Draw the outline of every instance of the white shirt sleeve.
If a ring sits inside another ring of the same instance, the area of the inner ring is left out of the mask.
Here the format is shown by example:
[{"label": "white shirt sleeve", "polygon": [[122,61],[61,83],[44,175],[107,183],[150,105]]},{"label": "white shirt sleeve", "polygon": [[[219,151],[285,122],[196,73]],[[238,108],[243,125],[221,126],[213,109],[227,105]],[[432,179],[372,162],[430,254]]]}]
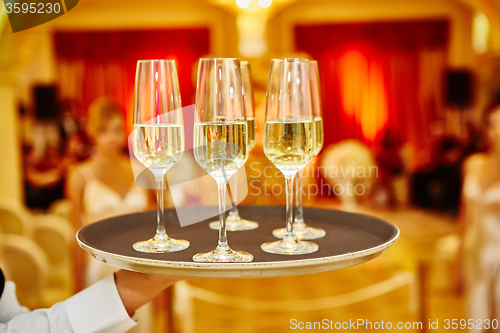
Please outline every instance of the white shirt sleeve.
[{"label": "white shirt sleeve", "polygon": [[23,307],[18,303],[15,291],[15,285],[12,281],[7,281],[2,295],[0,299],[0,323],[4,323],[10,321],[14,317],[18,315],[28,313],[29,311],[27,308]]},{"label": "white shirt sleeve", "polygon": [[119,333],[124,332],[135,326],[136,322],[129,317],[118,293],[112,274],[63,302],[57,303],[49,309],[41,309],[30,312],[19,305],[15,296],[15,289],[13,283],[7,282],[2,296],[0,300],[0,333],[15,333],[26,332],[49,333]]}]

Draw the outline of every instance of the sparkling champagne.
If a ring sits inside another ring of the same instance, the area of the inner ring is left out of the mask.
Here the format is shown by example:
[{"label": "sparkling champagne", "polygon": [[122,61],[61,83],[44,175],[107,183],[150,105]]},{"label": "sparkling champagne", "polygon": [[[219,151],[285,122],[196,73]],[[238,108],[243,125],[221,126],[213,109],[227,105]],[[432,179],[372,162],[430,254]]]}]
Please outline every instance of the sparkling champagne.
[{"label": "sparkling champagne", "polygon": [[248,144],[247,148],[249,152],[254,148],[256,139],[255,140],[256,132],[256,125],[255,118],[253,117],[247,117],[247,122],[248,140]]},{"label": "sparkling champagne", "polygon": [[184,149],[184,129],[183,125],[169,125],[165,124],[157,125],[155,124],[151,125],[134,125],[133,148],[135,155],[140,162],[154,173],[156,171],[164,172],[171,168],[182,156]]},{"label": "sparkling champagne", "polygon": [[281,121],[280,119],[266,122],[265,127],[264,151],[269,160],[283,173],[285,177],[292,177],[307,164],[314,155],[315,139],[313,129],[313,120],[292,122],[288,121]]},{"label": "sparkling champagne", "polygon": [[314,156],[316,156],[321,150],[323,148],[324,140],[323,124],[322,117],[317,117],[315,118],[314,119],[314,123],[315,139]]},{"label": "sparkling champagne", "polygon": [[247,128],[247,123],[243,121],[228,124],[220,123],[213,124],[207,123],[195,124],[194,131],[194,156],[198,164],[205,170],[218,182],[225,182],[246,162],[248,155],[247,143],[248,139]]}]

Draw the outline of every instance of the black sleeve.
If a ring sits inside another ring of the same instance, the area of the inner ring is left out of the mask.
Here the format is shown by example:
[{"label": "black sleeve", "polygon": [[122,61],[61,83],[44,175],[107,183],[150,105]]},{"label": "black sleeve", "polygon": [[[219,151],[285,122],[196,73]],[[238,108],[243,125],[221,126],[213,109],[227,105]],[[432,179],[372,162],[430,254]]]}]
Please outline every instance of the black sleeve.
[{"label": "black sleeve", "polygon": [[4,289],[5,283],[5,279],[2,271],[0,268],[0,299],[1,297]]}]

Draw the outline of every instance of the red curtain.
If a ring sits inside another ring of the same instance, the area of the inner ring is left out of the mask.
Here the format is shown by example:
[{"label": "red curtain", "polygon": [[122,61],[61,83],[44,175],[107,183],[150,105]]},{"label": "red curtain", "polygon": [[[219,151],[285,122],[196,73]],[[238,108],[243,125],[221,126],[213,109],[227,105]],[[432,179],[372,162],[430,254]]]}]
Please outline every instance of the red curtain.
[{"label": "red curtain", "polygon": [[114,98],[126,112],[128,126],[132,123],[133,101],[136,61],[142,59],[176,59],[177,65],[182,102],[186,106],[194,103],[196,65],[198,58],[209,53],[209,30],[205,28],[188,29],[107,31],[63,32],[55,32],[54,41],[57,59],[60,98],[70,100],[77,103],[85,115],[90,105],[96,98],[105,96]]},{"label": "red curtain", "polygon": [[352,24],[302,25],[295,27],[295,44],[297,50],[307,52],[314,59],[318,60],[321,84],[325,127],[325,144],[333,143],[350,138],[358,139],[370,145],[380,131],[388,127],[395,129],[412,145],[416,152],[428,150],[430,144],[428,132],[430,123],[438,116],[444,112],[442,98],[442,77],[447,64],[448,22],[444,20],[435,21],[395,22],[377,22]]}]

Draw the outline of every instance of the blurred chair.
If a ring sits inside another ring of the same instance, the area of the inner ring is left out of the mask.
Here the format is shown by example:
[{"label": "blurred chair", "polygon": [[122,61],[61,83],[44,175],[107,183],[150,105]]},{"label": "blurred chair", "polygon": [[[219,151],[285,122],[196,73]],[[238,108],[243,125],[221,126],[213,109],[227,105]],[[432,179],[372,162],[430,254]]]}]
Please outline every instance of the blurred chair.
[{"label": "blurred chair", "polygon": [[[339,196],[344,210],[353,211],[358,206],[358,202],[364,197],[368,197],[372,189],[378,173],[374,156],[368,146],[357,140],[352,139],[342,141],[338,143],[327,146],[324,150],[319,165],[319,170],[326,181],[330,186],[331,190],[335,195]],[[375,174],[372,173],[375,169]]]},{"label": "blurred chair", "polygon": [[16,283],[16,289],[18,298],[21,304],[32,308],[36,308],[42,304],[42,291],[45,285],[49,267],[49,263],[45,254],[41,248],[36,243],[25,237],[17,235],[4,235],[2,245],[2,261],[6,268],[6,272],[8,272],[7,279]]},{"label": "blurred chair", "polygon": [[[414,272],[400,271],[384,280],[356,290],[337,295],[308,299],[285,299],[275,300],[233,296],[203,288],[193,285],[186,281],[182,281],[175,284],[173,306],[174,313],[179,318],[178,323],[181,333],[196,333],[195,322],[194,300],[198,300],[211,305],[247,313],[251,311],[258,312],[270,312],[278,316],[280,312],[294,314],[306,312],[315,312],[334,309],[347,306],[361,302],[375,299],[381,296],[389,294],[398,289],[405,287],[409,288],[408,308],[413,314],[420,305],[418,290],[418,277]],[[203,332],[213,332],[204,328]]]},{"label": "blurred chair", "polygon": [[71,201],[68,199],[60,199],[51,204],[47,211],[48,214],[55,215],[65,219],[67,221],[71,223],[71,216],[73,207]]},{"label": "blurred chair", "polygon": [[33,227],[33,220],[31,215],[27,209],[19,202],[13,199],[7,198],[0,198],[0,230],[5,234],[23,235],[31,239]]},{"label": "blurred chair", "polygon": [[460,258],[460,252],[461,240],[459,234],[452,234],[442,237],[437,240],[432,263],[434,268],[432,280],[436,288],[443,290],[450,289],[455,285],[456,273],[458,270],[458,265]]},{"label": "blurred chair", "polygon": [[43,250],[47,256],[49,262],[50,268],[48,279],[48,285],[53,285],[59,287],[69,288],[71,281],[71,272],[70,261],[71,247],[75,233],[73,229],[64,218],[53,215],[41,215],[36,217],[36,221],[33,234],[33,239]]}]

